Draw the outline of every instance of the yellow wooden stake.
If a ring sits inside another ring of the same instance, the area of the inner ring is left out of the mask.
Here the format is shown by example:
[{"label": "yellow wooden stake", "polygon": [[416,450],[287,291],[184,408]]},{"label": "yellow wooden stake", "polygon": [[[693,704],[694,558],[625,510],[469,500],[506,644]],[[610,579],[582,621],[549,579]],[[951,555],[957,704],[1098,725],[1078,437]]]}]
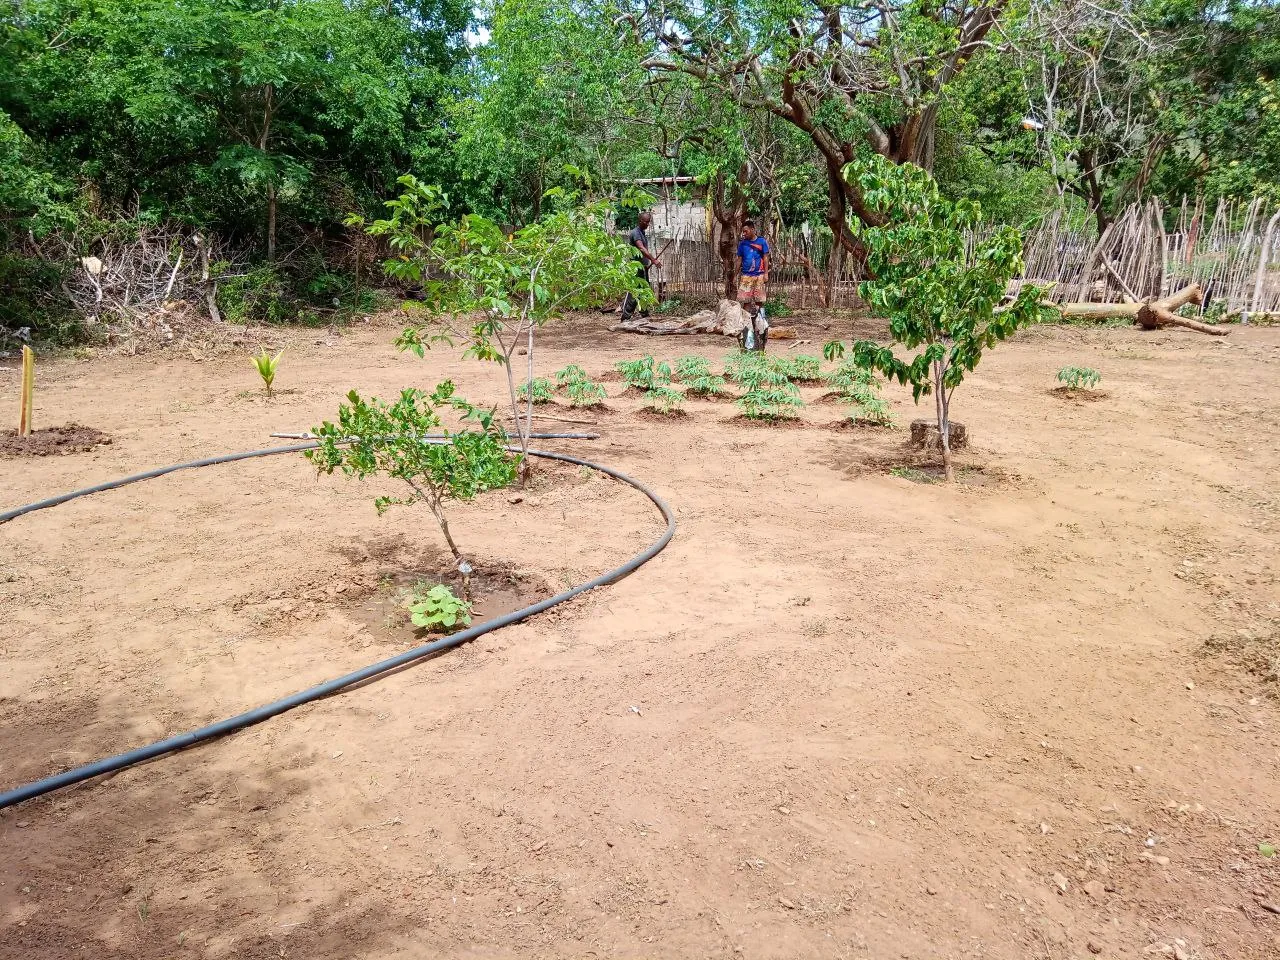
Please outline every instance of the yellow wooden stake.
[{"label": "yellow wooden stake", "polygon": [[19,426],[18,430],[19,436],[28,436],[31,430],[32,408],[32,401],[34,385],[35,354],[29,346],[23,346],[23,362]]}]

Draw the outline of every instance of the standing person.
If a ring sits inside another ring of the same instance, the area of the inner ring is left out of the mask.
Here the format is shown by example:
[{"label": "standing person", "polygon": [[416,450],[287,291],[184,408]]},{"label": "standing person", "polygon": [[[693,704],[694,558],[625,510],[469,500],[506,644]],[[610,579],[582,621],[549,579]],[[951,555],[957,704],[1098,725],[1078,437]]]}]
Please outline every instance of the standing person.
[{"label": "standing person", "polygon": [[759,307],[765,303],[770,261],[770,249],[766,239],[758,234],[753,220],[744,221],[741,237],[737,250],[741,263],[738,296],[739,302],[749,309],[753,302]]},{"label": "standing person", "polygon": [[[628,242],[636,251],[637,274],[649,285],[649,267],[661,266],[661,262],[650,251],[647,238],[647,230],[651,224],[652,218],[650,211],[643,211],[639,214],[637,226],[631,230],[628,236]],[[638,300],[629,292],[624,299],[621,310],[623,323],[629,321],[637,309]],[[648,316],[649,312],[646,307],[640,315]]]}]

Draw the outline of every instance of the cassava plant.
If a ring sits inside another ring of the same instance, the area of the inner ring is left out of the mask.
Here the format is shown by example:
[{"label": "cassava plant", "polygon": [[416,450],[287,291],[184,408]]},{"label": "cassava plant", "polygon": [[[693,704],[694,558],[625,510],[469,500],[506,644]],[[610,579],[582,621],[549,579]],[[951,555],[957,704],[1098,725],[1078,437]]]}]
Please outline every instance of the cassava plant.
[{"label": "cassava plant", "polygon": [[683,394],[669,386],[660,384],[646,391],[644,395],[651,409],[662,414],[671,414],[680,409],[684,399]]},{"label": "cassava plant", "polygon": [[751,419],[775,421],[791,416],[791,411],[804,406],[798,390],[788,379],[785,364],[762,353],[748,351],[731,355],[726,362],[726,374],[745,390],[737,401],[745,416]]},{"label": "cassava plant", "polygon": [[[856,420],[861,420],[884,426],[893,426],[893,420],[889,405],[878,393],[881,382],[872,369],[861,366],[852,360],[844,360],[833,370],[824,375],[824,379],[835,391],[838,399],[852,408],[851,416]],[[843,355],[843,345],[837,342],[824,348],[824,356],[834,357]]]},{"label": "cassava plant", "polygon": [[422,298],[409,306],[424,315],[424,321],[406,327],[396,345],[419,356],[434,343],[465,340],[467,356],[499,363],[505,370],[510,405],[522,453],[522,477],[529,470],[528,440],[532,427],[534,397],[531,390],[522,405],[517,393],[516,350],[523,345],[526,355],[525,383],[533,381],[536,330],[569,311],[592,307],[630,292],[643,304],[653,303],[653,292],[637,273],[630,246],[606,231],[607,203],[586,201],[557,187],[544,195],[553,212],[510,233],[486,217],[471,213],[455,223],[439,223],[446,198],[440,189],[402,176],[403,195],[387,203],[389,217],[366,225],[360,217],[348,218],[348,224],[363,227],[372,235],[385,237],[394,255],[383,266],[388,276],[423,290]]},{"label": "cassava plant", "polygon": [[602,385],[591,380],[583,368],[575,364],[571,364],[555,373],[557,386],[565,391],[569,398],[571,406],[582,407],[590,407],[600,403],[606,398],[606,391]]},{"label": "cassava plant", "polygon": [[[517,460],[506,450],[506,438],[492,411],[478,408],[455,395],[452,381],[443,381],[430,393],[416,389],[404,389],[396,401],[388,403],[375,398],[364,399],[354,390],[339,408],[337,423],[326,422],[311,431],[319,445],[305,454],[322,475],[338,470],[353,477],[385,476],[401,481],[410,491],[403,496],[382,496],[374,499],[379,515],[392,506],[425,503],[434,516],[462,577],[464,599],[470,600],[470,565],[453,537],[445,513],[446,501],[469,501],[481,492],[509,485],[515,477]],[[455,413],[469,429],[451,431],[444,427],[441,412]],[[444,440],[424,440],[427,434],[445,432]]]},{"label": "cassava plant", "polygon": [[1092,389],[1101,381],[1101,374],[1094,369],[1085,367],[1068,366],[1060,369],[1057,374],[1057,380],[1065,384],[1066,388],[1071,390]]},{"label": "cassava plant", "polygon": [[549,380],[545,378],[535,378],[519,385],[517,392],[518,397],[522,400],[530,400],[535,405],[550,404],[554,398],[554,388]]},{"label": "cassava plant", "polygon": [[689,393],[696,396],[709,396],[725,392],[725,377],[713,373],[709,362],[706,358],[695,355],[686,355],[677,359],[675,367],[675,377],[687,387]]},{"label": "cassava plant", "polygon": [[669,384],[673,378],[670,366],[664,362],[656,362],[652,356],[646,356],[634,360],[617,362],[614,367],[622,376],[627,385],[636,389],[646,391]]},{"label": "cassava plant", "polygon": [[950,440],[950,411],[954,390],[981,360],[983,352],[1024,326],[1044,318],[1040,289],[1025,285],[1011,304],[1001,306],[1009,282],[1022,268],[1022,244],[1019,232],[1007,225],[977,232],[982,216],[975,201],[944,199],[931,175],[913,164],[896,165],[878,154],[846,166],[844,175],[857,185],[881,226],[853,228],[867,250],[867,268],[872,278],[859,284],[859,294],[875,313],[888,320],[893,341],[916,354],[904,361],[889,347],[865,340],[854,343],[853,360],[912,387],[914,400],[933,394],[947,481],[954,478]]}]

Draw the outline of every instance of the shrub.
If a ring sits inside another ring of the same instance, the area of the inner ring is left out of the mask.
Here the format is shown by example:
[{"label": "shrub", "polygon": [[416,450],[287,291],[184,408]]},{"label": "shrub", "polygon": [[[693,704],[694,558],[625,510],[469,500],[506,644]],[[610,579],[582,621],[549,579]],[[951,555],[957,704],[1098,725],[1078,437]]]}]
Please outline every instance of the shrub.
[{"label": "shrub", "polygon": [[1100,373],[1094,369],[1085,367],[1066,366],[1060,369],[1057,374],[1057,380],[1065,384],[1067,388],[1072,390],[1091,389],[1097,385],[1101,379]]},{"label": "shrub", "polygon": [[[506,451],[506,435],[494,420],[494,412],[478,409],[455,395],[453,382],[444,380],[430,393],[416,389],[405,389],[392,404],[373,398],[365,400],[355,391],[348,393],[348,403],[339,406],[338,423],[325,422],[311,431],[319,445],[305,454],[320,473],[330,474],[336,469],[360,479],[379,474],[402,481],[411,492],[403,497],[381,496],[374,500],[379,514],[393,506],[425,502],[431,511],[463,577],[464,599],[469,599],[471,567],[455,543],[444,510],[445,502],[471,500],[481,492],[509,485],[516,476],[517,460]],[[419,439],[443,428],[440,411],[460,412],[464,423],[476,425],[474,429],[446,433],[443,442]]]}]

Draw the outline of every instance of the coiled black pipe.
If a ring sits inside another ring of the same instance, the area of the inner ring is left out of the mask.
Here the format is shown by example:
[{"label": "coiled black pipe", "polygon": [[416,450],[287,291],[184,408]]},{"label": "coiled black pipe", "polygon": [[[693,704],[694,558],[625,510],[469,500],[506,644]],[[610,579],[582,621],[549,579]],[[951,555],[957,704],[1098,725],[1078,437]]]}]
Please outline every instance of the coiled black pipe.
[{"label": "coiled black pipe", "polygon": [[[82,781],[113,772],[241,730],[292,709],[339,692],[445,650],[449,650],[502,627],[517,623],[585,592],[623,578],[657,555],[673,538],[677,526],[671,509],[657,493],[637,480],[614,469],[566,454],[529,450],[530,455],[590,468],[627,484],[644,494],[657,507],[667,524],[664,533],[646,549],[622,565],[591,580],[532,605],[402,653],[241,714],[151,744],[0,793],[0,810]],[[303,444],[220,456],[159,469],[68,493],[0,514],[0,522],[77,498],[179,470],[310,449],[316,444]]]}]

